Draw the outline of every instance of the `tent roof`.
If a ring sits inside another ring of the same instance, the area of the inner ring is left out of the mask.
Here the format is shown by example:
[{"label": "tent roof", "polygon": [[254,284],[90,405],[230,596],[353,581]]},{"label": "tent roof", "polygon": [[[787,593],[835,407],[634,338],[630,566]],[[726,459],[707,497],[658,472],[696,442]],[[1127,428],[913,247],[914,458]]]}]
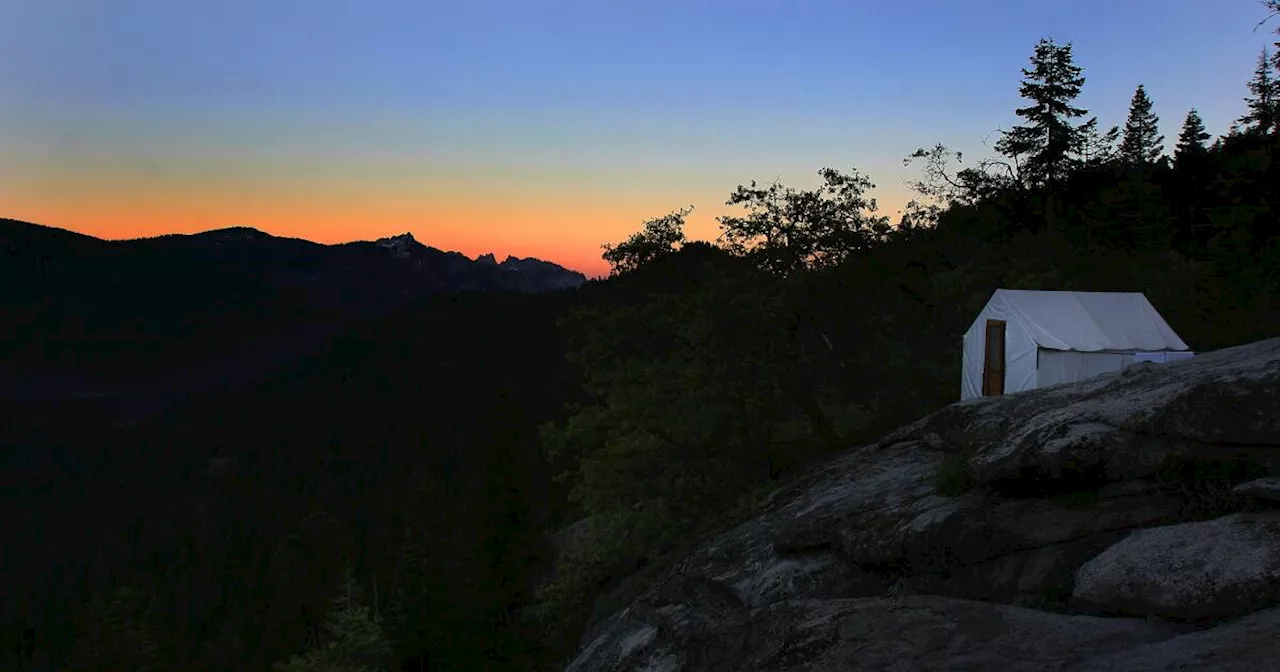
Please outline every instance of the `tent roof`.
[{"label": "tent roof", "polygon": [[997,289],[989,303],[1003,302],[1007,310],[1026,330],[1040,348],[1073,351],[1132,350],[1144,351],[1189,350],[1187,346],[1153,307],[1142,292],[1090,292],[1015,290]]}]

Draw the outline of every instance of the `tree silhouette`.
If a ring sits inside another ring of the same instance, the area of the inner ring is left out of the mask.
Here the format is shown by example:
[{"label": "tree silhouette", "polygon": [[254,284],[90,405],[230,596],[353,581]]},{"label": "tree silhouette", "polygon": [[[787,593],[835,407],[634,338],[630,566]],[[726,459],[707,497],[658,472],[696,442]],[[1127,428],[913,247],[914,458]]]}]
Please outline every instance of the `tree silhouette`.
[{"label": "tree silhouette", "polygon": [[1032,103],[1015,111],[1027,122],[1006,132],[996,145],[996,150],[1020,162],[1020,172],[1026,182],[1032,184],[1055,183],[1064,178],[1081,146],[1081,130],[1072,120],[1084,116],[1088,110],[1072,106],[1084,86],[1083,69],[1074,64],[1071,43],[1060,45],[1048,38],[1039,40],[1030,59],[1031,69],[1021,69],[1025,78],[1019,89],[1021,97]]},{"label": "tree silhouette", "polygon": [[610,264],[612,275],[635,270],[641,266],[678,249],[685,241],[684,227],[686,217],[694,210],[691,206],[645,222],[641,231],[635,233],[622,243],[602,245],[602,258]]},{"label": "tree silhouette", "polygon": [[1280,104],[1280,78],[1272,71],[1278,67],[1268,48],[1264,47],[1259,57],[1253,78],[1247,85],[1251,95],[1244,99],[1249,111],[1237,121],[1245,126],[1246,131],[1261,134],[1268,134],[1280,130],[1280,113],[1277,108]]},{"label": "tree silhouette", "polygon": [[[1268,14],[1259,22],[1258,27],[1259,27],[1265,24],[1272,18],[1280,16],[1280,0],[1264,0],[1263,4],[1268,9]],[[1277,28],[1276,32],[1280,35],[1280,28]]]},{"label": "tree silhouette", "polygon": [[921,174],[918,179],[908,181],[908,186],[924,198],[924,202],[913,202],[911,212],[905,213],[908,218],[920,221],[920,217],[930,220],[936,217],[936,210],[958,204],[972,205],[999,192],[1012,184],[1017,176],[1009,163],[993,158],[984,158],[968,168],[958,168],[952,173],[950,165],[953,160],[958,164],[963,163],[963,154],[939,143],[928,149],[919,148],[903,160],[904,167],[917,162],[921,163]]},{"label": "tree silhouette", "polygon": [[1152,110],[1153,105],[1143,85],[1139,85],[1133,96],[1120,147],[1120,156],[1128,165],[1139,166],[1150,165],[1159,162],[1162,156],[1164,137],[1158,133],[1158,118]]},{"label": "tree silhouette", "polygon": [[1080,127],[1081,135],[1081,145],[1079,151],[1081,163],[1087,168],[1095,168],[1108,165],[1121,156],[1118,146],[1121,131],[1118,126],[1113,126],[1105,132],[1100,132],[1097,117],[1093,117]]},{"label": "tree silhouette", "polygon": [[883,236],[890,228],[888,218],[876,214],[877,203],[867,192],[874,187],[869,179],[855,170],[845,173],[829,167],[818,171],[823,183],[817,190],[799,190],[776,183],[760,187],[754,180],[750,185],[737,187],[725,204],[747,207],[746,216],[724,216],[719,219],[722,232],[721,239],[730,251],[755,258],[761,268],[782,277],[804,268],[828,266],[839,263],[855,251],[866,248],[879,236]]},{"label": "tree silhouette", "polygon": [[1206,131],[1203,121],[1195,108],[1188,112],[1176,144],[1174,156],[1175,165],[1183,165],[1206,156],[1208,152],[1206,142],[1212,137]]}]

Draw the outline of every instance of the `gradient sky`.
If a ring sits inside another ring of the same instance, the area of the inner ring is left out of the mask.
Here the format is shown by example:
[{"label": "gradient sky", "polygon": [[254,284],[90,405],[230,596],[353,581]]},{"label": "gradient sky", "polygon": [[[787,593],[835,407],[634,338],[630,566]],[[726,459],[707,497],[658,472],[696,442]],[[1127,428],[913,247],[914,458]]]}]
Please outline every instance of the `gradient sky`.
[{"label": "gradient sky", "polygon": [[996,129],[1014,124],[1020,71],[1040,36],[1071,42],[1088,79],[1080,102],[1108,124],[1122,124],[1135,85],[1145,83],[1170,140],[1190,107],[1198,107],[1212,134],[1224,133],[1243,110],[1242,97],[1260,49],[1276,40],[1259,0],[1155,0],[835,2],[564,0],[417,2],[310,0],[0,0],[0,214],[113,239],[241,225],[322,242],[368,239],[410,231],[423,243],[470,254],[538,256],[593,274],[603,271],[599,244],[622,240],[646,219],[694,204],[688,234],[712,239],[728,193],[753,179],[810,188],[820,167],[858,168],[873,179],[882,211],[894,214],[909,197],[902,158],[918,147],[941,141],[978,157]]}]

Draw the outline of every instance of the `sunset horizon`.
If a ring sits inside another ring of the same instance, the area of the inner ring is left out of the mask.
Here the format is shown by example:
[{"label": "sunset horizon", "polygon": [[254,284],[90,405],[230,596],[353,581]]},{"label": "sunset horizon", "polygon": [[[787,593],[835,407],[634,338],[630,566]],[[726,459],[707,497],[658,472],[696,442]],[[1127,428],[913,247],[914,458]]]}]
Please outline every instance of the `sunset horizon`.
[{"label": "sunset horizon", "polygon": [[[145,0],[105,7],[85,2],[19,2],[3,33],[0,119],[0,215],[114,240],[239,226],[329,244],[411,233],[423,244],[468,255],[536,257],[597,277],[607,272],[600,245],[623,240],[648,220],[693,205],[688,237],[712,241],[733,188],[754,181],[812,188],[820,168],[856,169],[873,181],[880,213],[895,219],[911,197],[904,156],[939,142],[975,158],[993,155],[994,133],[1015,123],[1020,74],[1038,38],[1071,42],[1087,80],[1080,102],[1107,127],[1122,123],[1133,89],[1142,83],[1152,96],[1168,146],[1188,110],[1197,107],[1212,135],[1224,135],[1243,111],[1244,84],[1271,31],[1249,31],[1266,13],[1254,0],[1233,1],[1210,13],[1192,1],[1087,4],[1068,13],[993,1],[961,9],[939,2],[915,10],[819,2],[784,12],[760,3],[678,5],[549,3],[536,8],[493,2],[454,7],[390,3],[365,11],[350,3],[237,3],[184,9]],[[995,22],[1004,29],[978,42],[966,37]]]}]

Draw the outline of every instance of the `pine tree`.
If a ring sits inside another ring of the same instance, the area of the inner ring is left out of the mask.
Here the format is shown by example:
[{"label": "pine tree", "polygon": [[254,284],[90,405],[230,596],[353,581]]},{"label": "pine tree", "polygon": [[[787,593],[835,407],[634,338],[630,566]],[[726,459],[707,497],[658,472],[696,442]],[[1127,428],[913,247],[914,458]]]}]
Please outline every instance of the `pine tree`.
[{"label": "pine tree", "polygon": [[1205,185],[1212,176],[1207,172],[1209,151],[1206,144],[1210,137],[1197,110],[1193,108],[1187,114],[1175,147],[1174,164],[1177,171],[1176,182],[1177,187],[1171,193],[1177,223],[1172,243],[1179,249],[1188,249],[1196,238],[1196,232],[1204,226],[1206,208]]},{"label": "pine tree", "polygon": [[1280,61],[1274,62],[1269,50],[1264,47],[1259,59],[1253,78],[1248,85],[1251,96],[1245,98],[1249,112],[1237,121],[1245,125],[1247,131],[1262,134],[1268,134],[1280,130],[1280,79],[1272,71],[1273,67],[1280,70]]},{"label": "pine tree", "polygon": [[1120,146],[1120,156],[1127,164],[1137,166],[1150,165],[1159,162],[1162,156],[1164,137],[1158,134],[1158,118],[1152,111],[1152,101],[1148,96],[1143,85],[1139,85],[1132,99],[1128,117],[1124,129],[1123,139]]},{"label": "pine tree", "polygon": [[[1271,118],[1273,126],[1273,132],[1280,134],[1280,41],[1274,43],[1275,50],[1271,55],[1271,63],[1273,72],[1270,76],[1271,85]],[[1280,28],[1277,28],[1276,33],[1280,36]],[[1273,11],[1280,13],[1280,8]],[[1280,7],[1279,3],[1274,7]]]},{"label": "pine tree", "polygon": [[1174,159],[1176,165],[1184,165],[1190,160],[1201,157],[1207,154],[1206,142],[1212,137],[1206,131],[1203,121],[1199,115],[1197,110],[1193,108],[1188,113],[1185,120],[1175,148]]},{"label": "pine tree", "polygon": [[380,620],[363,603],[361,589],[349,573],[344,584],[335,600],[326,627],[330,640],[273,667],[278,672],[376,672],[385,670],[393,651],[383,634]]},{"label": "pine tree", "polygon": [[1098,130],[1099,126],[1097,117],[1093,117],[1080,127],[1081,137],[1081,145],[1079,150],[1080,160],[1085,167],[1091,168],[1104,166],[1114,161],[1118,158],[1117,144],[1120,137],[1120,129],[1114,125],[1104,133]]},{"label": "pine tree", "polygon": [[1030,60],[1032,68],[1021,70],[1025,78],[1018,91],[1031,105],[1016,110],[1016,114],[1026,120],[1025,124],[1017,126],[1005,133],[996,146],[996,150],[1021,162],[1020,171],[1024,180],[1034,184],[1059,181],[1067,174],[1082,146],[1082,131],[1072,120],[1084,116],[1088,111],[1072,106],[1084,84],[1083,69],[1073,64],[1072,44],[1058,45],[1051,39],[1040,39]]}]

